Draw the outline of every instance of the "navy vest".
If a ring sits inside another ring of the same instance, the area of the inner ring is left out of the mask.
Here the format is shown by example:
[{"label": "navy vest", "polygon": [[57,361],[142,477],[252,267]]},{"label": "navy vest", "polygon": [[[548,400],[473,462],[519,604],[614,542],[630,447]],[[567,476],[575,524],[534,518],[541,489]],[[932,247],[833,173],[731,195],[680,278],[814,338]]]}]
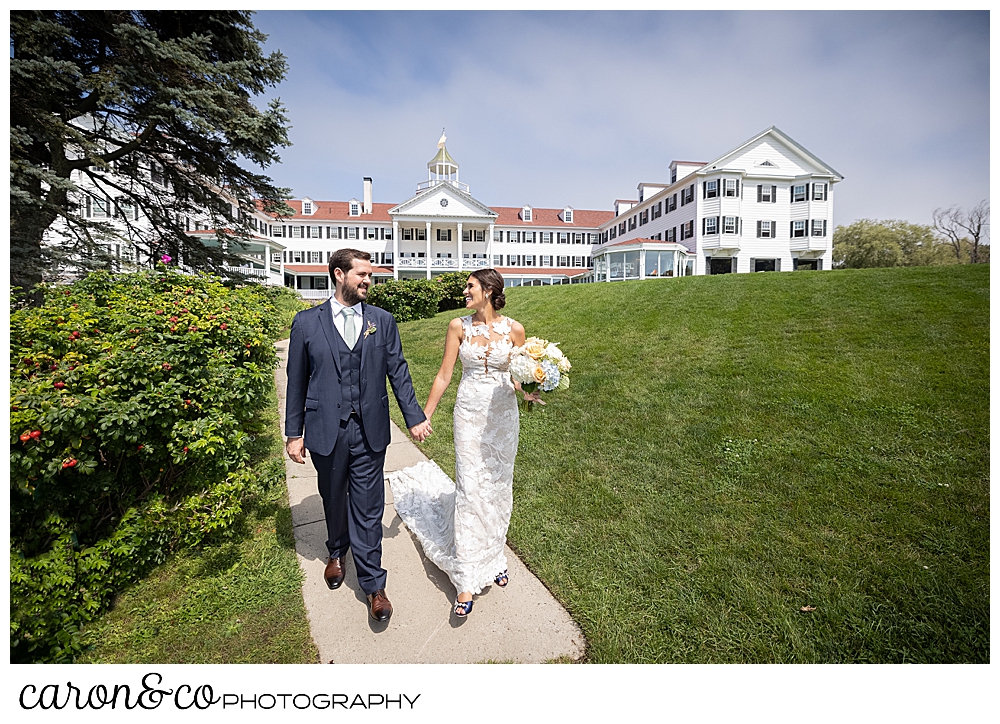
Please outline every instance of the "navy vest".
[{"label": "navy vest", "polygon": [[341,393],[341,420],[347,420],[353,411],[361,418],[361,393],[360,388],[362,338],[360,334],[353,350],[348,347],[340,334],[335,332],[336,352],[339,356]]}]

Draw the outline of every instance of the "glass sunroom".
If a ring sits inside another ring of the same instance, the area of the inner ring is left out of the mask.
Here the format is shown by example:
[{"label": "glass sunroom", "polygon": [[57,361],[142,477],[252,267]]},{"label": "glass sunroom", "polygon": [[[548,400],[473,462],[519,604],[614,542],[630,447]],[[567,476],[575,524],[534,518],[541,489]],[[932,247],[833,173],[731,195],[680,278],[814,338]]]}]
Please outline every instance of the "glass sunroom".
[{"label": "glass sunroom", "polygon": [[693,259],[685,246],[676,243],[645,239],[632,239],[625,242],[594,250],[594,281],[615,281],[673,277],[693,274]]}]

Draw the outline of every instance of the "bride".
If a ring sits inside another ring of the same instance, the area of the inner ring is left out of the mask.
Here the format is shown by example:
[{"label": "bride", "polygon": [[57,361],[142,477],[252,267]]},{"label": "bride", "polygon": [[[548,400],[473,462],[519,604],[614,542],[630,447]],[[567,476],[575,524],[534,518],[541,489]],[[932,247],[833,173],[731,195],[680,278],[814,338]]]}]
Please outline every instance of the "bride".
[{"label": "bride", "polygon": [[[508,371],[511,349],[526,342],[523,325],[498,313],[505,304],[503,277],[493,269],[472,271],[465,289],[466,308],[474,313],[451,321],[447,332],[443,361],[433,383],[424,412],[429,423],[442,396],[450,383],[456,359],[462,360],[462,376],[455,403],[453,424],[456,462],[455,484],[433,462],[424,462],[389,475],[397,512],[421,543],[428,558],[448,574],[458,593],[453,611],[458,617],[467,616],[473,608],[473,596],[492,583],[502,588],[509,582],[504,546],[512,508],[513,467],[518,445],[519,417],[516,395],[521,386],[512,380]],[[542,404],[538,393],[523,393],[525,400]]]}]

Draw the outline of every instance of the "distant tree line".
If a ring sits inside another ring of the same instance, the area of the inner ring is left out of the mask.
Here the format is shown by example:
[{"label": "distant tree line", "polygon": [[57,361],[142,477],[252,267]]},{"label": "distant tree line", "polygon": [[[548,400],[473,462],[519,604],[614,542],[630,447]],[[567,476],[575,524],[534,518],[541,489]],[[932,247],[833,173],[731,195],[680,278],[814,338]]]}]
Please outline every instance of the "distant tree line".
[{"label": "distant tree line", "polygon": [[857,268],[989,263],[989,203],[984,200],[968,211],[954,206],[947,209],[936,209],[933,213],[933,223],[929,225],[914,224],[900,220],[877,220],[861,219],[847,226],[838,226],[834,233],[833,263],[836,268]]}]

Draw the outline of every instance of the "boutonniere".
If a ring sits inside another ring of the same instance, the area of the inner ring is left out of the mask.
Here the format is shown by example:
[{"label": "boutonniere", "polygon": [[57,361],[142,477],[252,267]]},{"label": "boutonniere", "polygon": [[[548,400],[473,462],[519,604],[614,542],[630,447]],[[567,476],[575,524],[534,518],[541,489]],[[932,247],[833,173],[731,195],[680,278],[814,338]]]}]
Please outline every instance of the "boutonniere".
[{"label": "boutonniere", "polygon": [[375,323],[368,319],[367,325],[368,325],[366,329],[364,334],[364,338],[366,338],[370,335],[375,333],[377,329]]}]

